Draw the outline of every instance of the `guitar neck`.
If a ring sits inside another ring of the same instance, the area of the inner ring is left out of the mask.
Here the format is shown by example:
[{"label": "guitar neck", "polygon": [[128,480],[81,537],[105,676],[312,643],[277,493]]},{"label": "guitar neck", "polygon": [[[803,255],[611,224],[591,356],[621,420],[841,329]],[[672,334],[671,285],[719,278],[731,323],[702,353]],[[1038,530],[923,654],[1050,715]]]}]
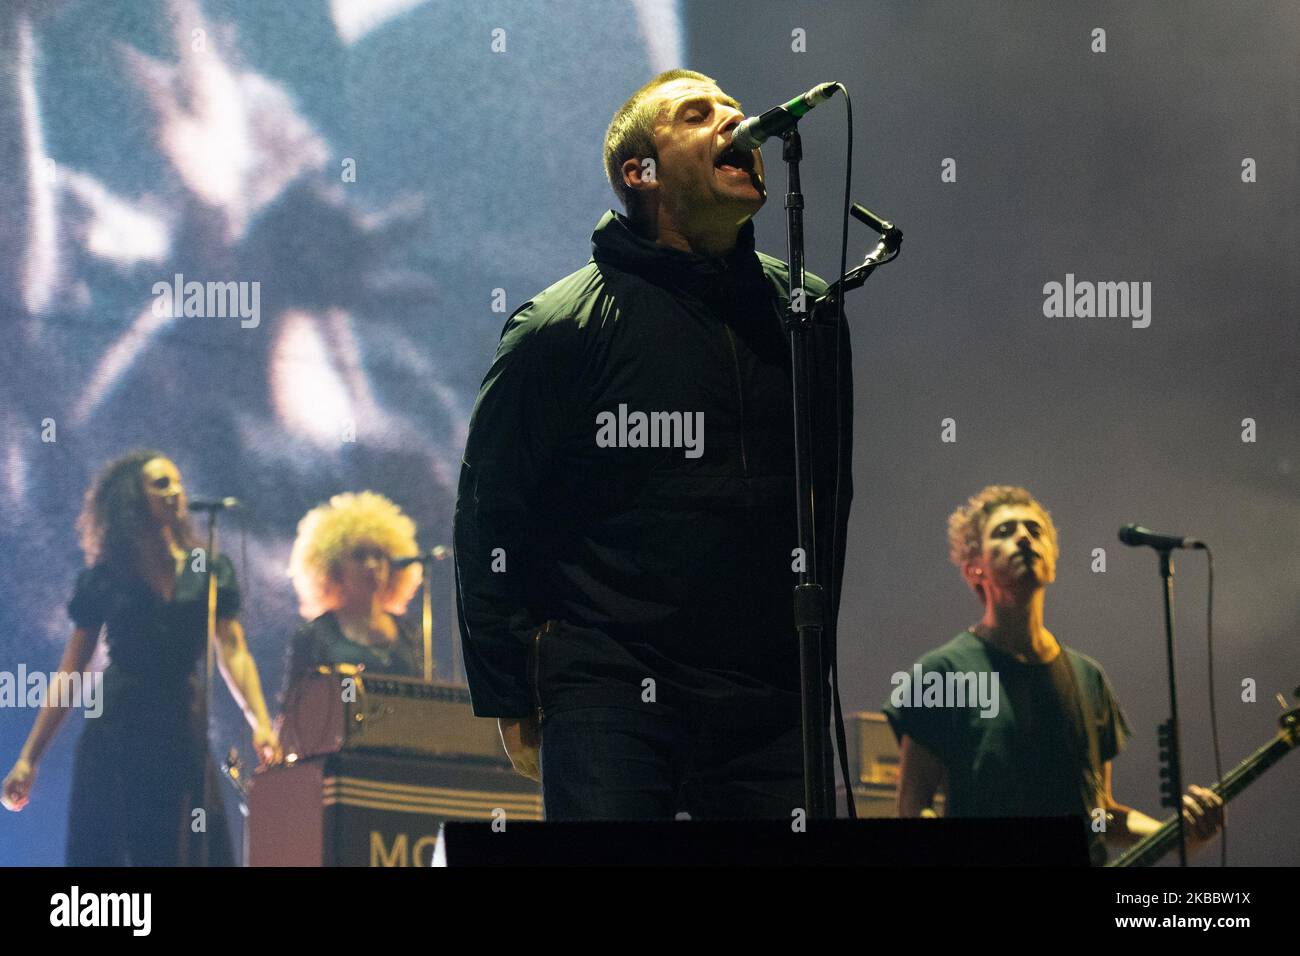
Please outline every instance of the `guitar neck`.
[{"label": "guitar neck", "polygon": [[[1273,740],[1261,747],[1231,770],[1224,778],[1209,788],[1228,803],[1294,748],[1294,741],[1287,734],[1279,733]],[[1110,865],[1117,867],[1134,867],[1151,865],[1175,848],[1178,842],[1178,816],[1173,816],[1163,823],[1159,829],[1130,848]]]}]

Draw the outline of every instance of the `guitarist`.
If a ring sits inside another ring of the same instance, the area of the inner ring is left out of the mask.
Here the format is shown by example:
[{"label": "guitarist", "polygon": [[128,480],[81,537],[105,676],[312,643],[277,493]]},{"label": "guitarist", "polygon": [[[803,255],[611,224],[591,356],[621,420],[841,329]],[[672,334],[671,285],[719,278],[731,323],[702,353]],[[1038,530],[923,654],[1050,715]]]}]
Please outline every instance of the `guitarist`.
[{"label": "guitarist", "polygon": [[[923,656],[911,673],[896,675],[894,693],[884,711],[900,743],[899,816],[934,816],[929,804],[942,782],[949,817],[1033,817],[1074,815],[1088,818],[1094,865],[1105,863],[1107,847],[1126,848],[1160,827],[1156,820],[1115,800],[1112,790],[1111,760],[1123,749],[1130,728],[1098,662],[1060,643],[1044,624],[1045,588],[1054,581],[1059,550],[1056,531],[1048,513],[1024,488],[989,485],[949,517],[950,556],[985,607],[982,618],[945,645]],[[1192,785],[1182,799],[1189,851],[1211,840],[1222,822],[1223,800],[1210,790]],[[978,703],[952,691],[953,700],[943,699],[946,688],[959,687],[952,674],[966,675],[964,687],[981,687]],[[919,669],[923,694],[912,687]]]}]

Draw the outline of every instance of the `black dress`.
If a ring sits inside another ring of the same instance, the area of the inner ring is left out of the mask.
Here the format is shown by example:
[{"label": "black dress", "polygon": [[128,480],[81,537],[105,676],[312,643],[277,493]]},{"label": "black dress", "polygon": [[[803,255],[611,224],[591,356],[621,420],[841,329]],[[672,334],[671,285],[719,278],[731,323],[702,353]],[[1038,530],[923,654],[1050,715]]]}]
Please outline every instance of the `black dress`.
[{"label": "black dress", "polygon": [[[207,574],[194,571],[188,561],[176,579],[173,598],[166,602],[142,577],[100,565],[81,571],[67,611],[75,624],[96,633],[103,624],[111,662],[103,674],[102,715],[87,720],[75,753],[66,860],[68,866],[157,866],[198,865],[205,846],[209,865],[230,867],[234,862],[221,796],[222,783],[208,754],[206,728],[202,724],[202,683],[197,666],[205,652],[207,619]],[[241,600],[231,562],[222,555],[213,565],[218,584],[218,618],[234,618]],[[203,807],[205,774],[210,805]]]}]

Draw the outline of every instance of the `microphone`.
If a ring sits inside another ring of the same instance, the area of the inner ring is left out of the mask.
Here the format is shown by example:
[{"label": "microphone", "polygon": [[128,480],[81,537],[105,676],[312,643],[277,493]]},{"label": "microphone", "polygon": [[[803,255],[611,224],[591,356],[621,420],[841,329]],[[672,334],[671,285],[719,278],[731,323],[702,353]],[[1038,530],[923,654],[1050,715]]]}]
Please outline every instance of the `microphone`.
[{"label": "microphone", "polygon": [[858,220],[881,236],[886,250],[890,252],[896,251],[901,245],[903,234],[893,223],[877,215],[859,203],[853,202],[850,208],[850,213]]},{"label": "microphone", "polygon": [[1159,550],[1182,549],[1186,548],[1195,549],[1205,549],[1205,544],[1194,538],[1165,535],[1156,533],[1135,524],[1128,524],[1121,528],[1118,536],[1122,543],[1131,546],[1149,546]]},{"label": "microphone", "polygon": [[395,569],[401,569],[414,564],[430,560],[443,560],[449,553],[449,549],[443,545],[438,545],[433,548],[418,555],[400,558],[390,559],[390,568]]},{"label": "microphone", "polygon": [[782,105],[769,110],[759,116],[746,118],[734,131],[731,144],[740,149],[750,151],[757,148],[770,137],[782,134],[793,128],[801,117],[834,94],[838,87],[838,83],[823,83]]},{"label": "microphone", "polygon": [[854,217],[880,235],[885,236],[890,234],[897,233],[901,236],[901,231],[896,228],[893,223],[880,217],[862,205],[855,202],[850,206],[850,212]]},{"label": "microphone", "polygon": [[227,496],[219,499],[194,499],[187,503],[188,510],[195,512],[215,512],[242,508],[242,503],[236,498]]}]

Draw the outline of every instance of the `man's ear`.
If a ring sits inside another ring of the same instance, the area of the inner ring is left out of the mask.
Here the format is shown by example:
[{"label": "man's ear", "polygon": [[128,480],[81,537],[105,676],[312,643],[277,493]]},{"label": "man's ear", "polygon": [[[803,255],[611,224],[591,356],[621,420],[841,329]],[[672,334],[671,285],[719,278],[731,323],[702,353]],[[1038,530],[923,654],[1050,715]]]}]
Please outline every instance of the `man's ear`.
[{"label": "man's ear", "polygon": [[983,575],[982,570],[974,560],[966,560],[961,567],[962,574],[964,579],[968,585],[982,601],[984,597],[983,588]]},{"label": "man's ear", "polygon": [[659,188],[656,160],[652,157],[639,158],[633,157],[626,160],[622,165],[621,170],[625,184],[636,190],[651,190]]}]

